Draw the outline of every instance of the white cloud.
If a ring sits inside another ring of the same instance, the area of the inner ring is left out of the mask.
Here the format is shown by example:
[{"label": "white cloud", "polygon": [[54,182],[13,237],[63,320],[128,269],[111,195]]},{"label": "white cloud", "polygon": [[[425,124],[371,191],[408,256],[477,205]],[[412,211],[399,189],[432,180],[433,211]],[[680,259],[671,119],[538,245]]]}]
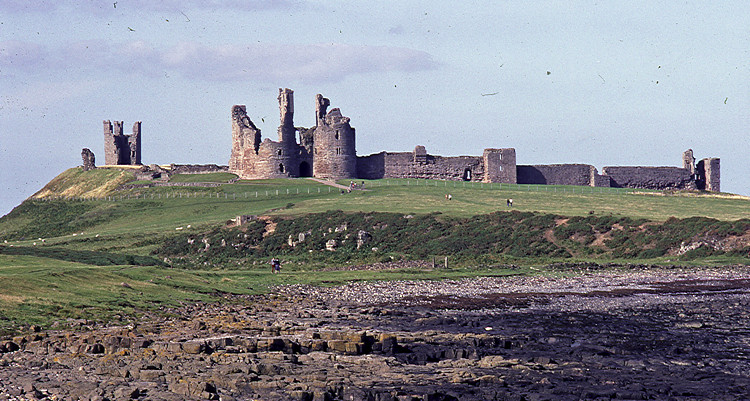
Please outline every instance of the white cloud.
[{"label": "white cloud", "polygon": [[21,68],[29,66],[42,64],[46,55],[46,49],[38,44],[12,40],[0,42],[0,67]]},{"label": "white cloud", "polygon": [[194,42],[184,42],[165,49],[157,48],[146,42],[140,41],[113,45],[100,41],[87,41],[70,44],[60,49],[50,50],[32,43],[0,42],[0,53],[0,66],[4,66],[17,73],[37,74],[59,71],[79,71],[88,75],[95,74],[127,73],[155,76],[165,73],[178,74],[188,79],[210,81],[249,81],[274,83],[279,81],[326,82],[341,80],[351,75],[393,71],[412,72],[434,69],[438,65],[428,53],[417,50],[397,47],[336,44],[314,44],[304,45],[270,44],[228,45],[210,46]]},{"label": "white cloud", "polygon": [[94,93],[105,86],[105,82],[98,80],[84,79],[82,80],[68,80],[52,82],[41,81],[31,83],[6,91],[0,98],[0,114],[24,112],[33,114],[61,102],[68,102],[82,97]]}]

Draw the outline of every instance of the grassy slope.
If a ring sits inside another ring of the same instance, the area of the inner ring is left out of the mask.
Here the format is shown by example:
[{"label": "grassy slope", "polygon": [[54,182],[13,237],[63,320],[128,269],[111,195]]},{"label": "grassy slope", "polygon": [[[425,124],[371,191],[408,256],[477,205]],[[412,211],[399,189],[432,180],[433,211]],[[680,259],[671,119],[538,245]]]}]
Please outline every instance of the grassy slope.
[{"label": "grassy slope", "polygon": [[[746,199],[700,195],[668,194],[582,187],[504,186],[473,183],[403,180],[366,181],[367,191],[341,195],[338,190],[305,179],[287,180],[241,181],[216,188],[184,187],[162,187],[116,191],[115,187],[132,179],[131,172],[113,169],[83,172],[79,169],[69,169],[49,183],[33,198],[108,196],[141,198],[112,201],[29,201],[0,220],[0,242],[13,233],[25,232],[26,240],[9,242],[30,247],[40,237],[45,236],[45,247],[97,252],[148,255],[161,235],[175,233],[178,227],[203,227],[221,223],[240,214],[299,215],[338,209],[346,211],[384,211],[408,214],[423,214],[438,211],[447,216],[466,217],[507,209],[505,199],[514,198],[514,209],[575,216],[611,214],[660,221],[673,217],[705,216],[723,220],[750,218],[750,202]],[[74,317],[106,318],[118,313],[130,315],[134,312],[184,300],[214,299],[211,294],[216,292],[249,293],[265,291],[269,284],[288,283],[336,283],[354,279],[429,278],[456,277],[481,274],[471,268],[444,271],[318,272],[302,268],[289,270],[279,276],[270,276],[265,266],[240,270],[180,270],[149,266],[96,266],[32,256],[0,255],[0,331],[24,323],[49,323],[53,320]],[[48,239],[44,234],[56,226],[56,236]],[[453,196],[452,202],[444,199],[448,192]],[[125,281],[133,288],[119,286]]]},{"label": "grassy slope", "polygon": [[211,182],[218,183],[227,182],[238,177],[236,174],[228,173],[206,173],[202,174],[176,174],[170,177],[170,182]]},{"label": "grassy slope", "polygon": [[56,177],[46,185],[40,191],[33,195],[33,198],[43,198],[52,196],[75,197],[100,197],[108,195],[114,192],[117,187],[134,179],[133,172],[122,169],[97,169],[85,172],[80,168],[72,168],[65,171]]}]

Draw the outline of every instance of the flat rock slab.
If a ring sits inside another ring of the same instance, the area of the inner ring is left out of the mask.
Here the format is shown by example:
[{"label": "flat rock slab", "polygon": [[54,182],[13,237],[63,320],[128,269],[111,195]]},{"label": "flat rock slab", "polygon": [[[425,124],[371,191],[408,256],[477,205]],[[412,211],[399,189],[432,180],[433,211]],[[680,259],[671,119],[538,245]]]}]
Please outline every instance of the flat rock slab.
[{"label": "flat rock slab", "polygon": [[719,269],[583,272],[565,277],[530,277],[484,278],[438,282],[411,281],[359,283],[333,288],[294,286],[277,288],[272,295],[235,297],[225,304],[191,304],[169,311],[168,317],[148,316],[136,325],[81,331],[34,332],[0,341],[0,400],[43,399],[116,400],[246,400],[490,400],[669,399],[673,400],[746,399],[750,394],[750,270],[745,267]]}]

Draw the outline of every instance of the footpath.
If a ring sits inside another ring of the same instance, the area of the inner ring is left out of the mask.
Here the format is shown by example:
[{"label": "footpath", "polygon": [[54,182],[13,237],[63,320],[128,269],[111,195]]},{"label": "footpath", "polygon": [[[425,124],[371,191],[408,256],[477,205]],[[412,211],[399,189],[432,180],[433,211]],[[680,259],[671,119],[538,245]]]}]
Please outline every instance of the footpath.
[{"label": "footpath", "polygon": [[[308,177],[309,180],[315,181],[319,183],[337,188],[345,190],[350,190],[349,186],[339,184],[333,181],[316,178],[312,177]],[[354,186],[352,189],[362,190],[362,188],[358,186]]]}]

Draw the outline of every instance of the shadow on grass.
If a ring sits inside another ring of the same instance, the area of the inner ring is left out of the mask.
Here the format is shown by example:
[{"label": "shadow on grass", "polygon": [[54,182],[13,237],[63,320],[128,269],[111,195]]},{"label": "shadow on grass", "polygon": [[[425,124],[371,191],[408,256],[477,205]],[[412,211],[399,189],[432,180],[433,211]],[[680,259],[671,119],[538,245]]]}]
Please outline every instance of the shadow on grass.
[{"label": "shadow on grass", "polygon": [[157,259],[149,256],[145,256],[121,254],[81,250],[75,250],[47,247],[18,247],[0,246],[0,254],[11,255],[35,256],[99,266],[120,265],[155,266],[164,266],[164,263]]}]

